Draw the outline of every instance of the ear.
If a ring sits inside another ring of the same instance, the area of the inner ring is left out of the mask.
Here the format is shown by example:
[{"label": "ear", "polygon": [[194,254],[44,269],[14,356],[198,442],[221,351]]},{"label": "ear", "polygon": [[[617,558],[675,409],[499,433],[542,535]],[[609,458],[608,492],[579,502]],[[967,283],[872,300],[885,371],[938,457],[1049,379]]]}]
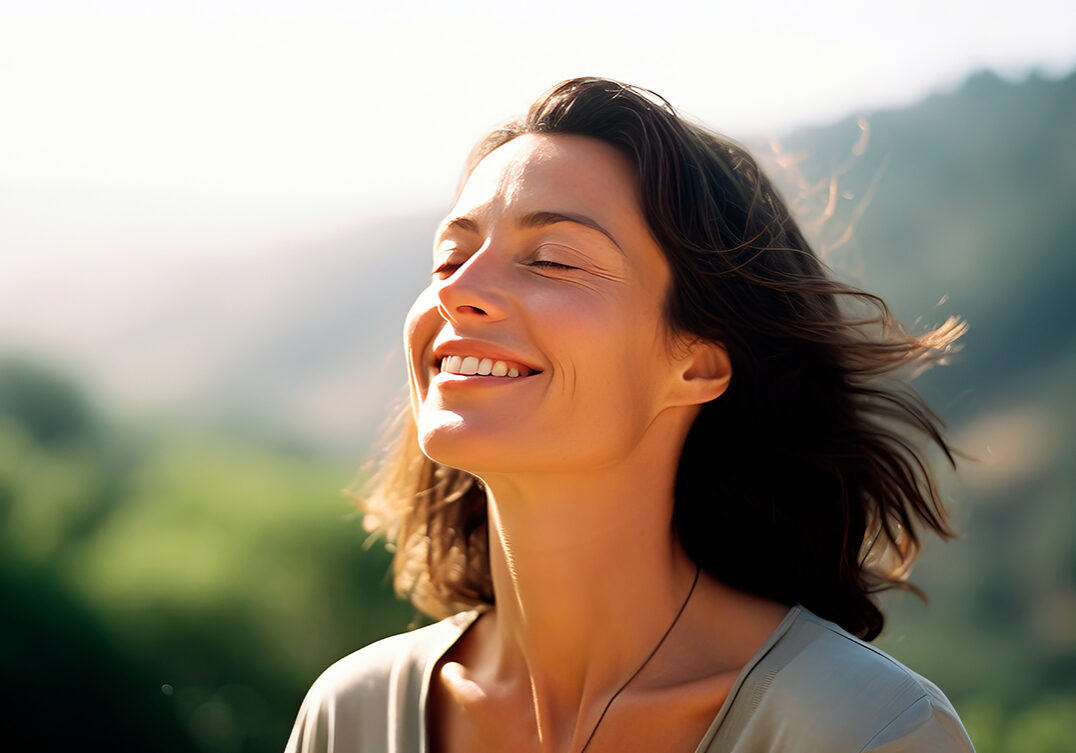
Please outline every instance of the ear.
[{"label": "ear", "polygon": [[683,357],[679,362],[676,384],[674,388],[676,403],[682,405],[702,405],[722,395],[727,389],[732,377],[732,366],[727,350],[722,344],[702,339],[698,339],[679,345],[685,351]]}]

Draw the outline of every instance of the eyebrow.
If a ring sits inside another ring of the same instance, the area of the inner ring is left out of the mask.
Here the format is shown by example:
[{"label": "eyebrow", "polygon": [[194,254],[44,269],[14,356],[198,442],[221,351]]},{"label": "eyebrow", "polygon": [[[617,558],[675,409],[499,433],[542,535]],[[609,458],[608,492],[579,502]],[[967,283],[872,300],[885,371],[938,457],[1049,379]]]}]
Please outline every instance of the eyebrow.
[{"label": "eyebrow", "polygon": [[[565,222],[581,225],[601,233],[623,254],[623,249],[613,235],[599,223],[595,220],[585,215],[572,213],[548,211],[535,211],[522,216],[517,223],[521,228],[538,228]],[[448,221],[442,227],[441,234],[453,229],[469,232],[480,232],[477,223],[469,217],[461,216]]]}]

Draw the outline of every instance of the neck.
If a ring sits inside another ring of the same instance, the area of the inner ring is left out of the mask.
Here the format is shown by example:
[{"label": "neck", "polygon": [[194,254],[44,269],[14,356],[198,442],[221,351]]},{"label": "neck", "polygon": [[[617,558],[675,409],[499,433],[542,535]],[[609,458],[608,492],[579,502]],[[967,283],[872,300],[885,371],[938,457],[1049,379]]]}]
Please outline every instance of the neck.
[{"label": "neck", "polygon": [[697,569],[678,544],[672,526],[675,458],[660,458],[661,444],[657,447],[640,446],[628,461],[606,469],[577,473],[483,476],[488,490],[492,573],[495,596],[496,666],[502,680],[529,686],[543,747],[580,750],[611,697],[641,666],[668,630],[690,590]]}]

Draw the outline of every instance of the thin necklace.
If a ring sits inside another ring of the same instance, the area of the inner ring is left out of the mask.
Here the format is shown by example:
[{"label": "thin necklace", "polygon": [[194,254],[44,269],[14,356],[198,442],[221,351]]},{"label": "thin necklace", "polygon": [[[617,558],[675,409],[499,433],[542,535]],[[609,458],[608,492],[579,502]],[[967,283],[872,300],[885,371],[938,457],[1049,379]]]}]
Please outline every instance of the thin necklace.
[{"label": "thin necklace", "polygon": [[643,662],[610,698],[603,709],[599,718],[579,753],[585,753],[609,709],[615,700],[642,671],[659,650],[678,622],[692,596],[699,579],[701,568],[696,563],[696,572],[690,589],[674,618],[657,644]]}]

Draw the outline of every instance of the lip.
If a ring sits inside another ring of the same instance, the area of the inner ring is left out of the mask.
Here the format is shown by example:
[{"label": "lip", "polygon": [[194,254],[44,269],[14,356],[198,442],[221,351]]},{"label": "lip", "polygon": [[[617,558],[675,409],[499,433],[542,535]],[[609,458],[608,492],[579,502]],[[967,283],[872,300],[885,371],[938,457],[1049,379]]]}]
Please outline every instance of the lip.
[{"label": "lip", "polygon": [[529,383],[536,374],[532,374],[527,377],[495,377],[487,375],[463,375],[446,372],[436,372],[431,375],[430,386],[435,385],[440,389],[461,387],[474,388],[497,388],[524,383]]},{"label": "lip", "polygon": [[[514,352],[489,343],[477,340],[458,338],[436,343],[433,349],[433,358],[430,365],[439,373],[442,359],[449,356],[472,356],[515,363],[523,366],[531,372],[528,376],[532,376],[541,373],[541,369],[523,357]],[[454,377],[471,378],[479,375],[450,375]],[[510,380],[515,381],[528,377],[518,377]]]}]

